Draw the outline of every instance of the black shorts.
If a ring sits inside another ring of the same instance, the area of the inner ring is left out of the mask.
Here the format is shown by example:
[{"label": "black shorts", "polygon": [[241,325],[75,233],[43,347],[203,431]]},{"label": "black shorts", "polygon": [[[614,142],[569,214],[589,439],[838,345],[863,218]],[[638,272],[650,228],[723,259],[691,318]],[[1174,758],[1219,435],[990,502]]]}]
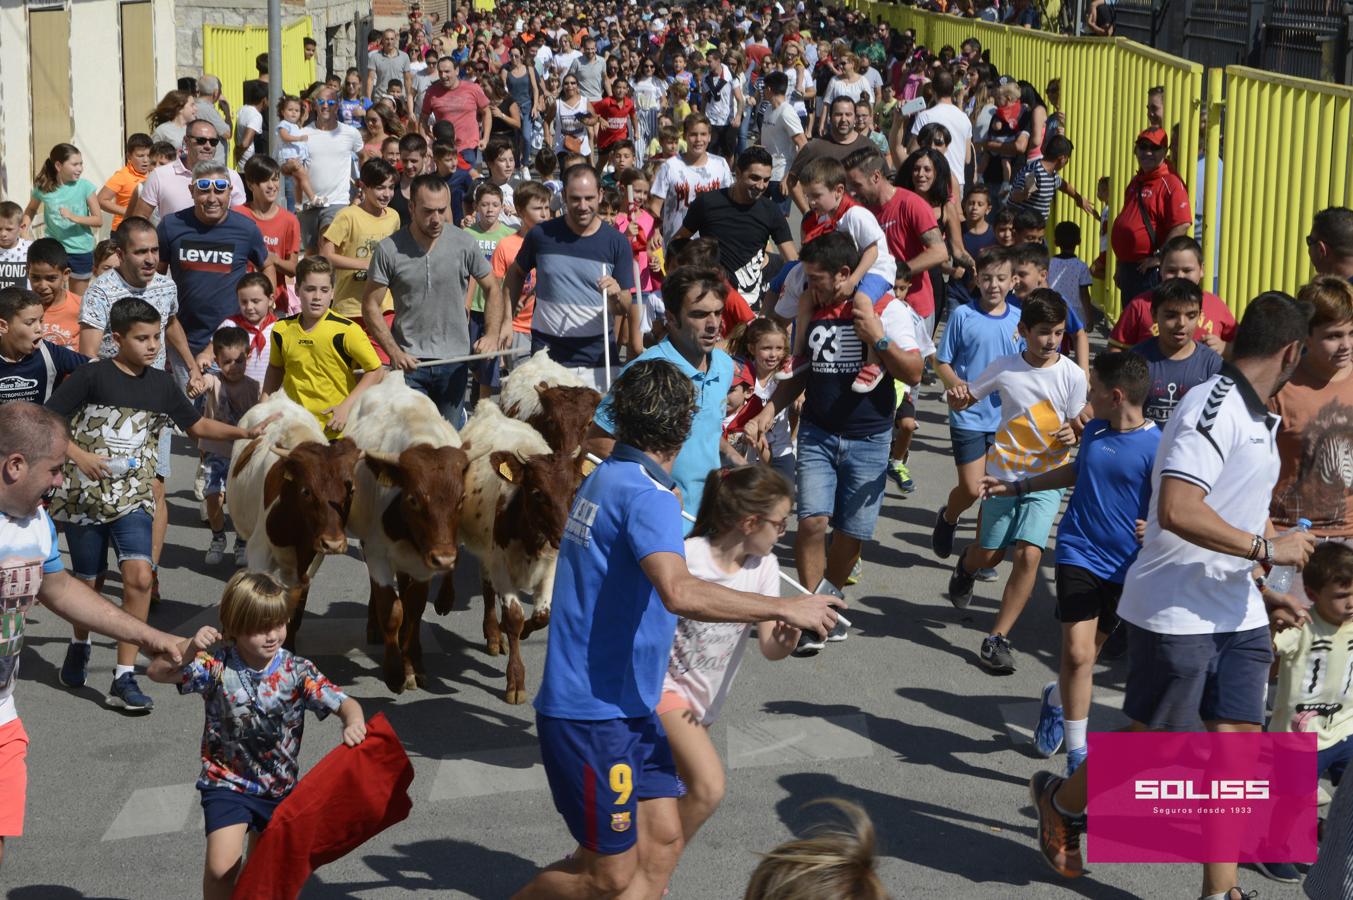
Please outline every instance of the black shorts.
[{"label": "black shorts", "polygon": [[711,126],[711,137],[708,152],[712,155],[725,157],[734,155],[739,134],[739,127],[731,125]]},{"label": "black shorts", "polygon": [[915,419],[916,415],[916,409],[912,397],[913,393],[910,389],[897,407],[894,422],[900,424],[903,419],[910,418]]},{"label": "black shorts", "polygon": [[1111,634],[1120,621],[1116,611],[1124,585],[1111,582],[1081,567],[1067,564],[1057,564],[1055,570],[1057,599],[1055,613],[1057,619],[1066,625],[1098,618],[1097,630],[1104,634]]},{"label": "black shorts", "polygon": [[1267,625],[1240,632],[1174,635],[1153,632],[1128,623],[1128,671],[1125,687],[1123,713],[1155,730],[1182,731],[1197,730],[1198,721],[1225,720],[1262,725],[1265,715],[1265,697],[1272,656],[1272,639]]}]

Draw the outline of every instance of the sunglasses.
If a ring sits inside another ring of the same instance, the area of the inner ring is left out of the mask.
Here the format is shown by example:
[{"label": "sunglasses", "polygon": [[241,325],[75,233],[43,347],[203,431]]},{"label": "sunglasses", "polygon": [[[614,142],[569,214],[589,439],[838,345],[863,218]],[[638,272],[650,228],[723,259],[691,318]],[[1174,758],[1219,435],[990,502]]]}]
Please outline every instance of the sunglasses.
[{"label": "sunglasses", "polygon": [[211,192],[219,194],[226,193],[230,190],[231,185],[228,179],[217,179],[199,178],[194,183],[195,187],[202,192]]},{"label": "sunglasses", "polygon": [[196,145],[201,146],[208,145],[214,147],[220,143],[221,139],[218,137],[203,137],[193,136],[191,139]]},{"label": "sunglasses", "polygon": [[338,101],[334,99],[320,99],[315,101],[315,104],[319,107],[332,107],[337,105]]}]

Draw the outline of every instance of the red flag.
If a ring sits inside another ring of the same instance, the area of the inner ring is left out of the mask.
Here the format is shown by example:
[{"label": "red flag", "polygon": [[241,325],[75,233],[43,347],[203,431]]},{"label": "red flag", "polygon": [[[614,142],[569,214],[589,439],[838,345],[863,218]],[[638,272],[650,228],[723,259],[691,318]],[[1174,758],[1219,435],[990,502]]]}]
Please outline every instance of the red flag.
[{"label": "red flag", "polygon": [[246,864],[232,895],[233,900],[297,897],[312,871],[347,854],[370,838],[407,817],[412,804],[407,792],[415,774],[402,744],[383,714],[377,714],[367,722],[367,736],[355,749],[340,744],[303,777],[289,796],[279,805]]}]

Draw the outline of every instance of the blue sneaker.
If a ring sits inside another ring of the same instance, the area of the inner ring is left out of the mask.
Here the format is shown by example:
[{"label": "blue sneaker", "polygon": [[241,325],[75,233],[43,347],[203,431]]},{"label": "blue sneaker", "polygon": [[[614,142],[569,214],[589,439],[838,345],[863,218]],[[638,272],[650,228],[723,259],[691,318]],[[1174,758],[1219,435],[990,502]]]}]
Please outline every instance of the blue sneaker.
[{"label": "blue sneaker", "polygon": [[59,681],[65,686],[71,688],[81,688],[87,683],[88,665],[91,654],[91,645],[87,643],[72,642],[68,646],[65,657],[59,673]]},{"label": "blue sneaker", "polygon": [[1087,746],[1075,749],[1068,749],[1066,758],[1067,762],[1067,777],[1069,778],[1086,760],[1088,750]]},{"label": "blue sneaker", "polygon": [[114,680],[107,699],[107,705],[114,707],[120,707],[129,711],[139,711],[150,712],[154,706],[153,699],[141,691],[138,683],[133,673],[128,672]]},{"label": "blue sneaker", "polygon": [[1255,867],[1260,873],[1271,880],[1283,883],[1294,884],[1300,883],[1302,879],[1300,871],[1291,863],[1271,863],[1255,862]]},{"label": "blue sneaker", "polygon": [[1045,759],[1053,756],[1062,745],[1064,737],[1063,707],[1051,705],[1049,698],[1058,683],[1054,681],[1047,684],[1043,690],[1039,718],[1035,731],[1035,744],[1038,751]]}]

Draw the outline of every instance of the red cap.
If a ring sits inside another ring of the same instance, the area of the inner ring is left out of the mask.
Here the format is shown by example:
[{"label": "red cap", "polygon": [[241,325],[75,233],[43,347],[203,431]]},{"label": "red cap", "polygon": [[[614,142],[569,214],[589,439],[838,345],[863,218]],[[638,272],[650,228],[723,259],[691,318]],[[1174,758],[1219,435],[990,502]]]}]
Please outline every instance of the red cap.
[{"label": "red cap", "polygon": [[1159,127],[1149,127],[1141,132],[1137,137],[1136,143],[1149,143],[1162,148],[1168,148],[1169,144],[1169,138],[1167,132],[1163,129]]}]

